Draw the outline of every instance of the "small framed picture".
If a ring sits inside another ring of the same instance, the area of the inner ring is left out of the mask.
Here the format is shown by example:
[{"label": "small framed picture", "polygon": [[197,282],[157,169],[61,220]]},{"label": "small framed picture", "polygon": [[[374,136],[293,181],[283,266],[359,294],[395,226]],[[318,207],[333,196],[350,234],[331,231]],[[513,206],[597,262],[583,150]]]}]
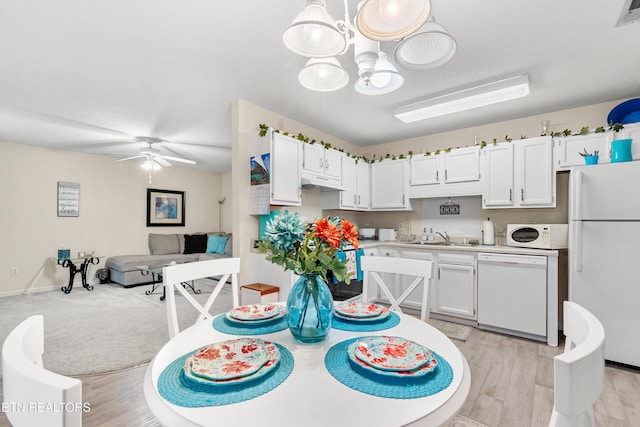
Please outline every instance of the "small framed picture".
[{"label": "small framed picture", "polygon": [[147,189],[147,226],[185,226],[185,191],[176,191],[156,189]]},{"label": "small framed picture", "polygon": [[79,217],[79,183],[63,182],[58,182],[57,197],[57,217]]}]

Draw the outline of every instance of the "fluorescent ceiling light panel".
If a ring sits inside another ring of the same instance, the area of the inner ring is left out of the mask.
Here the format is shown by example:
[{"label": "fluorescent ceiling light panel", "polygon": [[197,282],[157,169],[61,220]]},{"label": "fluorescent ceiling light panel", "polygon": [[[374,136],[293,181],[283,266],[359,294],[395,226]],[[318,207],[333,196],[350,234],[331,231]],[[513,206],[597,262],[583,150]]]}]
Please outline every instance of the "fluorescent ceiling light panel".
[{"label": "fluorescent ceiling light panel", "polygon": [[403,122],[408,123],[468,110],[523,97],[530,93],[528,75],[522,75],[491,83],[426,100],[398,108],[394,111],[394,115]]}]

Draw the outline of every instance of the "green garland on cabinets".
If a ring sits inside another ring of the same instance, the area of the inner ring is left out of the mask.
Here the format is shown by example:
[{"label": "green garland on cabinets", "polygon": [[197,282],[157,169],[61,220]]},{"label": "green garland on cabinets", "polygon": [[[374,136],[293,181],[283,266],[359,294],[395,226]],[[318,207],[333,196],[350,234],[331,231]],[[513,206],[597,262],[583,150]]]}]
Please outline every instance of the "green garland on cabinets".
[{"label": "green garland on cabinets", "polygon": [[[348,153],[344,149],[332,147],[332,145],[321,140],[312,139],[300,133],[293,135],[285,131],[282,132],[277,129],[273,129],[274,132],[281,133],[286,136],[290,136],[305,143],[313,144],[318,143],[326,149],[332,148],[336,150],[344,153],[348,156],[355,159],[357,161],[362,160],[367,163],[371,163],[380,162],[386,159],[392,160],[410,158],[414,155],[413,151],[409,150],[406,155],[401,153],[399,155],[387,153],[378,157],[375,153],[371,159],[364,156],[358,156]],[[554,137],[586,135],[590,133],[590,127],[584,126],[577,132],[566,129],[561,132],[551,132],[548,136]],[[610,123],[607,130],[618,132],[625,127],[619,123]],[[438,155],[443,151],[447,153],[451,151],[452,147],[442,149],[438,149],[433,152],[425,152],[423,156]],[[259,124],[259,136],[265,137],[270,127],[265,124]],[[603,133],[606,131],[605,127],[601,126],[594,129],[593,133]],[[488,143],[484,139],[478,144],[481,150],[486,147]],[[512,138],[507,134],[504,138],[504,142],[511,142]],[[497,139],[493,138],[491,142],[494,145],[498,143]],[[526,139],[527,135],[521,135],[519,139]],[[545,133],[540,136],[547,136]]]}]

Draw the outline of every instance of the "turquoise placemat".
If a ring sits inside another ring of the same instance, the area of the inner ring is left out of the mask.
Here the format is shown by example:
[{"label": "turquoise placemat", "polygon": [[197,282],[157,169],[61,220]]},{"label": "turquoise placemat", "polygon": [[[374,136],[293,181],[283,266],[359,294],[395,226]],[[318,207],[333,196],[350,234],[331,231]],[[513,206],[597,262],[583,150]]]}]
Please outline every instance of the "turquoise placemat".
[{"label": "turquoise placemat", "polygon": [[367,332],[385,330],[394,327],[400,323],[400,318],[395,312],[390,312],[388,316],[383,321],[359,322],[350,321],[337,316],[333,316],[332,328],[348,331],[359,332]]},{"label": "turquoise placemat", "polygon": [[217,330],[224,333],[236,335],[257,335],[277,332],[288,328],[286,317],[286,315],[276,321],[253,326],[248,325],[246,326],[238,324],[228,320],[224,314],[218,315],[220,316],[215,317],[212,323],[213,327]]},{"label": "turquoise placemat", "polygon": [[372,374],[352,363],[348,358],[347,349],[350,344],[364,337],[359,337],[340,342],[331,347],[325,356],[324,362],[327,369],[334,378],[348,387],[361,392],[379,397],[403,399],[418,398],[435,394],[447,388],[453,380],[453,372],[449,363],[436,352],[431,351],[438,363],[434,371],[424,376],[416,378],[396,378]]},{"label": "turquoise placemat", "polygon": [[271,391],[283,382],[292,372],[294,365],[294,361],[292,353],[282,346],[276,343],[281,355],[278,365],[272,372],[255,381],[240,383],[238,385],[218,386],[196,385],[185,380],[182,373],[187,358],[193,354],[195,350],[184,355],[177,359],[165,368],[158,379],[158,391],[164,399],[176,405],[184,407],[196,407],[219,406],[231,404],[249,400]]}]

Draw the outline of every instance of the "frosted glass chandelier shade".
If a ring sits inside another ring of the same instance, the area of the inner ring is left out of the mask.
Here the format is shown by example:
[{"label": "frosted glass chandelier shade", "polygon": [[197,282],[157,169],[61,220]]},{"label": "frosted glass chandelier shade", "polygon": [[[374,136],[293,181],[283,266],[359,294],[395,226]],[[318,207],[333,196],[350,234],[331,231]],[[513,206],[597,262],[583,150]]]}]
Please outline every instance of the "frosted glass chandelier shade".
[{"label": "frosted glass chandelier shade", "polygon": [[336,23],[333,19],[327,12],[324,0],[307,0],[305,8],[294,20],[292,24],[286,29],[283,35],[283,41],[286,47],[293,52],[302,56],[314,58],[322,58],[335,56],[341,53],[345,50],[347,43],[345,36],[338,28]]},{"label": "frosted glass chandelier shade", "polygon": [[434,68],[442,65],[451,59],[456,51],[457,45],[455,39],[446,32],[443,27],[436,23],[428,20],[421,29],[414,34],[407,37],[400,42],[396,47],[394,51],[394,58],[395,62],[404,68],[412,70],[424,70]]},{"label": "frosted glass chandelier shade", "polygon": [[386,54],[380,50],[379,56],[375,64],[374,71],[369,78],[365,77],[359,78],[354,87],[358,93],[365,95],[383,95],[394,91],[400,88],[404,84],[404,79],[399,73],[396,68],[387,58]]},{"label": "frosted glass chandelier shade", "polygon": [[359,9],[356,21],[357,28],[364,36],[373,40],[386,41],[399,40],[411,34],[416,31],[426,22],[430,15],[431,11],[431,4],[429,0],[366,0]]},{"label": "frosted glass chandelier shade", "polygon": [[310,90],[321,92],[328,92],[338,90],[346,86],[349,81],[348,73],[343,69],[336,58],[332,57],[330,58],[311,58],[300,72],[298,76],[298,80],[302,86]]}]

